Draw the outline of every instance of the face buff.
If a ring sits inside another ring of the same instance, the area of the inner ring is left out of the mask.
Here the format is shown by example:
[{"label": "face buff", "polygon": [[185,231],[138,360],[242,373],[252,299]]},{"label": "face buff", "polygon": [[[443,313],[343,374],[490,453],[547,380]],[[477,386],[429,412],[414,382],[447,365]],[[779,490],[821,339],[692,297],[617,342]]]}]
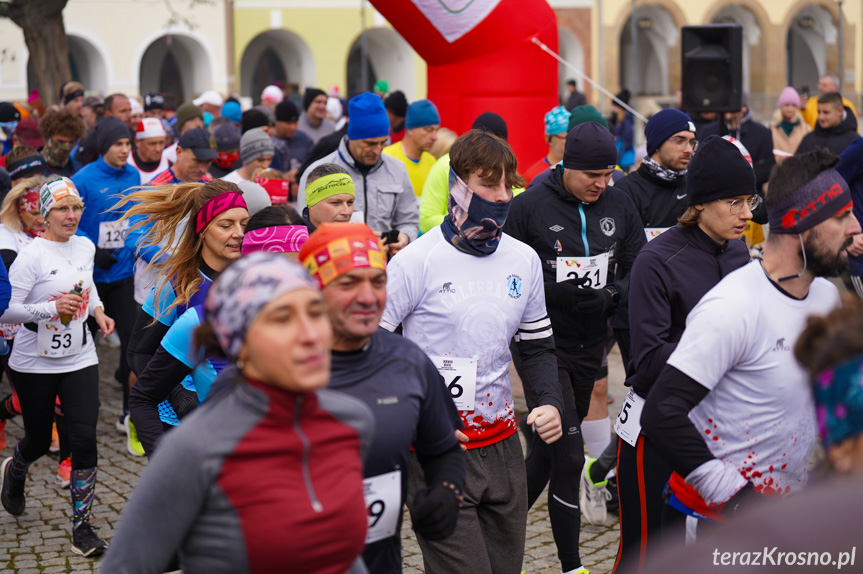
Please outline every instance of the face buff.
[{"label": "face buff", "polygon": [[50,165],[56,167],[63,167],[69,162],[70,153],[74,146],[74,143],[70,142],[66,143],[59,143],[49,139],[48,140],[42,150],[42,154],[46,162]]},{"label": "face buff", "polygon": [[441,225],[441,230],[448,241],[459,250],[475,256],[486,256],[494,253],[501,239],[502,231],[510,206],[511,202],[501,203],[487,201],[472,191],[462,179],[450,168],[449,187],[448,213]]}]

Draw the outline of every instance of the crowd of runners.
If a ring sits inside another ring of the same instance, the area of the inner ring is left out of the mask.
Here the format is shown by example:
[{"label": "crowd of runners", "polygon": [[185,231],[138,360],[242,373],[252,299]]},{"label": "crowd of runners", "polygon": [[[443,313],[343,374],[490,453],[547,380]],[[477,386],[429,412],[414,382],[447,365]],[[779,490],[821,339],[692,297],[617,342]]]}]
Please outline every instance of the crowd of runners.
[{"label": "crowd of runners", "polygon": [[[61,107],[0,103],[4,150],[0,163],[0,320],[5,350],[1,364],[12,392],[0,402],[0,438],[10,454],[0,466],[0,503],[12,516],[26,513],[29,465],[50,452],[57,458],[57,485],[70,491],[73,553],[102,559],[102,572],[290,572],[398,574],[401,570],[402,508],[408,507],[427,573],[516,574],[522,572],[528,510],[547,487],[549,518],[562,574],[587,574],[578,549],[582,523],[604,524],[610,511],[620,516],[620,543],[614,573],[649,572],[654,562],[751,521],[754,508],[793,509],[814,472],[831,486],[863,471],[863,309],[857,297],[863,295],[863,140],[857,136],[856,112],[826,75],[812,103],[786,87],[769,128],[754,121],[748,108],[720,116],[665,109],[649,117],[641,148],[634,144],[631,116],[619,105],[609,118],[575,97],[545,114],[546,157],[518,159],[509,144],[506,119],[490,111],[480,114],[465,134],[448,131],[433,101],[414,101],[382,85],[348,100],[311,87],[300,97],[269,85],[250,110],[212,90],[182,105],[167,94],[91,96],[77,81],[63,86]],[[149,459],[108,546],[91,524],[98,507],[98,367],[113,373],[124,394],[117,426],[131,455]],[[616,344],[622,357],[628,391],[615,421],[608,414],[607,355]],[[523,383],[528,413],[517,415],[509,376],[512,364]],[[120,364],[99,365],[98,337],[120,347]],[[24,437],[5,437],[6,420],[23,418]]]}]

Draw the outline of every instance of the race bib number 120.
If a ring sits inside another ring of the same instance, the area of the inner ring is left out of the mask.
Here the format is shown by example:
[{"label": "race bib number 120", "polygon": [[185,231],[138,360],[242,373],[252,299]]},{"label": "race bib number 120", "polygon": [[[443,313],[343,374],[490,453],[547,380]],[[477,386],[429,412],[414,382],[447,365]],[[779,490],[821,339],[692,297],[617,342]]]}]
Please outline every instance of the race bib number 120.
[{"label": "race bib number 120", "polygon": [[119,249],[124,247],[124,241],[129,225],[129,220],[120,221],[102,222],[99,225],[98,247],[104,249]]}]

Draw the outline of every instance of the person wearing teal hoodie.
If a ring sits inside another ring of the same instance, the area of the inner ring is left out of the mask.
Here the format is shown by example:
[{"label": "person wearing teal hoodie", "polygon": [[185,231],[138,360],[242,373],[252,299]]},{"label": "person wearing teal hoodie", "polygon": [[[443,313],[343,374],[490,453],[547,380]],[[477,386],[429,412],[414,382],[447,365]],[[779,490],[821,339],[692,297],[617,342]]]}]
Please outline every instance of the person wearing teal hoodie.
[{"label": "person wearing teal hoodie", "polygon": [[85,235],[96,245],[94,282],[108,314],[116,320],[116,330],[121,342],[120,363],[115,375],[123,390],[123,412],[128,413],[128,394],[131,381],[131,373],[126,360],[127,348],[135,320],[137,308],[134,299],[134,281],[133,276],[134,252],[124,246],[124,237],[128,221],[117,224],[124,212],[111,210],[112,206],[130,189],[140,185],[140,176],[135,168],[126,163],[131,150],[131,142],[128,127],[120,120],[108,117],[97,125],[96,133],[100,157],[80,170],[72,179],[78,189],[85,206],[79,225],[79,234]]}]

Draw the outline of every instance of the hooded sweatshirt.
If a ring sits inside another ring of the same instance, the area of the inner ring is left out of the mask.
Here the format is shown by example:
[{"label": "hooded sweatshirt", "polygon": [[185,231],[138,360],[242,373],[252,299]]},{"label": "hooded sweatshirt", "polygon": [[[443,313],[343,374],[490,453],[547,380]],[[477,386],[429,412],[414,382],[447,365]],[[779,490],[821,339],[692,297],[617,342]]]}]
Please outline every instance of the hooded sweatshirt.
[{"label": "hooded sweatshirt", "polygon": [[856,139],[860,137],[857,133],[857,122],[856,117],[846,105],[844,117],[839,125],[831,128],[822,128],[819,123],[816,123],[814,131],[804,137],[797,150],[798,154],[813,150],[818,147],[826,148],[837,155],[841,154],[848,145]]}]

